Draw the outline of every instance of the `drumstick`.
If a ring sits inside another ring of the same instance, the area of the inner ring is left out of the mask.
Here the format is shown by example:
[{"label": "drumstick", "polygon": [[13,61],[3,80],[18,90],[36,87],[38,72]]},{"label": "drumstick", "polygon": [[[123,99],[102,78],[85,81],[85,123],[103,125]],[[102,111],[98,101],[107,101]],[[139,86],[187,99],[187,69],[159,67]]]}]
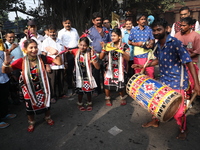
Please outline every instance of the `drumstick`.
[{"label": "drumstick", "polygon": [[195,98],[196,98],[197,94],[195,91],[188,105],[186,103],[186,107],[185,112],[186,112],[191,104]]},{"label": "drumstick", "polygon": [[154,53],[157,48],[157,43],[156,46],[154,48],[152,53],[151,52],[150,58],[149,56],[146,62],[143,67],[143,68],[140,73],[143,74],[148,62],[150,61],[148,60],[152,59],[151,56],[152,58],[152,54],[155,54]]}]

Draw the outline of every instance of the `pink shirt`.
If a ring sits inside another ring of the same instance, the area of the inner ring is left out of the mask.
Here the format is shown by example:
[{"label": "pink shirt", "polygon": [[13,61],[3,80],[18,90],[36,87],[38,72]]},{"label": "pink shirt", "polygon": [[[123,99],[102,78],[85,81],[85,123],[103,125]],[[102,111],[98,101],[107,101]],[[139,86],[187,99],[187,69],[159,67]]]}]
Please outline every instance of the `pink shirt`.
[{"label": "pink shirt", "polygon": [[[194,53],[199,54],[200,54],[200,34],[199,34],[194,31],[192,31],[192,32],[186,35],[184,34],[185,35],[181,35],[181,32],[176,33],[175,36],[176,38],[182,42],[183,42],[183,44],[188,51],[190,55]],[[194,62],[198,62],[198,56],[196,56],[192,58],[193,63]]]}]

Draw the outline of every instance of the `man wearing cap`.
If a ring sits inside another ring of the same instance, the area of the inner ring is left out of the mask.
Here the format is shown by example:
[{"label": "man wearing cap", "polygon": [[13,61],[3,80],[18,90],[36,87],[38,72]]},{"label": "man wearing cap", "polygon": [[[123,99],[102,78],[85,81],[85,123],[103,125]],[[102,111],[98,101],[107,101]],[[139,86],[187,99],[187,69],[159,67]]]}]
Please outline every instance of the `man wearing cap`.
[{"label": "man wearing cap", "polygon": [[[38,46],[38,54],[41,54],[42,44],[42,43],[45,38],[41,35],[37,33],[37,25],[35,21],[36,20],[29,20],[27,24],[28,25],[28,29],[29,33],[28,34],[32,34],[32,38],[31,36],[30,38],[35,40],[37,42]],[[24,37],[20,42],[20,45],[23,50],[23,43],[27,38],[28,37]],[[31,35],[27,35],[29,36]]]}]

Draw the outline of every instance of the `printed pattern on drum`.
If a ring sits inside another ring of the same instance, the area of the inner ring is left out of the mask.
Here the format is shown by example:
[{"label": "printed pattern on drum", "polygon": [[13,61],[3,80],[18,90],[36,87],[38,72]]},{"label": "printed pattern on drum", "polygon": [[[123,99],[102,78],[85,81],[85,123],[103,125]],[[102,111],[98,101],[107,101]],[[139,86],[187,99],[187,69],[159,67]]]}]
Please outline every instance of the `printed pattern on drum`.
[{"label": "printed pattern on drum", "polygon": [[163,118],[165,115],[166,111],[172,103],[173,102],[172,99],[174,100],[178,98],[180,98],[181,95],[174,90],[168,86],[161,83],[145,75],[141,74],[136,74],[132,76],[132,77],[129,81],[126,87],[127,94],[128,94],[135,100],[144,108],[147,109],[147,110],[161,121],[165,121],[170,118],[163,120]]},{"label": "printed pattern on drum", "polygon": [[164,86],[160,88],[154,95],[150,101],[149,99],[148,110],[149,112],[157,117],[161,117],[161,115],[163,111],[167,105],[170,101],[172,97],[173,97],[178,94],[177,93],[169,87],[168,86]]},{"label": "printed pattern on drum", "polygon": [[159,83],[153,79],[152,79],[149,77],[145,75],[141,75],[134,80],[133,81],[130,85],[130,89],[128,93],[133,99],[137,100],[137,101],[140,105],[146,109],[148,109],[148,103],[150,102],[148,102],[153,96],[158,89],[162,87],[162,84]]}]

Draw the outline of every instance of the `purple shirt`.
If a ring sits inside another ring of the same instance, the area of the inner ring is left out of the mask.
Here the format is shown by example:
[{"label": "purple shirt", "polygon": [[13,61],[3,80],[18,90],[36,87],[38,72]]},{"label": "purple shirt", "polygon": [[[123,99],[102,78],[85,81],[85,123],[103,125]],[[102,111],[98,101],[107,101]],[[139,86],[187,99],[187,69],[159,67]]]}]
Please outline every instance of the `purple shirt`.
[{"label": "purple shirt", "polygon": [[160,74],[160,78],[161,82],[165,84],[173,89],[180,89],[181,70],[182,66],[181,68],[182,63],[184,66],[184,76],[183,89],[187,89],[189,81],[187,72],[184,64],[188,63],[192,61],[188,52],[184,47],[181,41],[169,35],[168,36],[165,44],[161,49],[160,44],[159,42],[155,43],[158,44],[158,47],[155,52],[155,56],[159,61]]},{"label": "purple shirt", "polygon": [[108,32],[107,28],[103,27],[104,37],[102,37],[94,26],[93,26],[89,29],[89,33],[88,37],[94,42],[91,42],[91,46],[93,46],[95,51],[98,53],[100,53],[102,49],[101,44],[100,46],[100,42],[104,41],[102,42],[107,43],[111,41],[111,39],[109,31]]}]

